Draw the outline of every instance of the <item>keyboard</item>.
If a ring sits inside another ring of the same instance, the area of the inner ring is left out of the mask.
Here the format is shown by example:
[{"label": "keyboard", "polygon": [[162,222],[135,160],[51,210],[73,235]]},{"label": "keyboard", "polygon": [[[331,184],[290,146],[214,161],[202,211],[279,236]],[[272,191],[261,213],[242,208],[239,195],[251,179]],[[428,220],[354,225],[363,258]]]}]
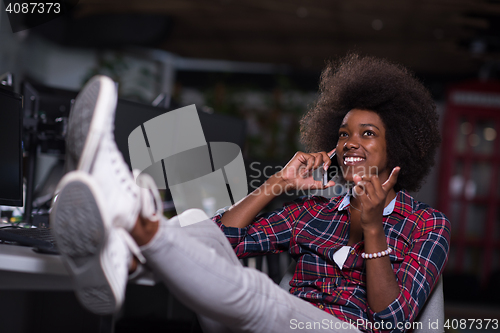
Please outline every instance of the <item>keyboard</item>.
[{"label": "keyboard", "polygon": [[59,254],[55,241],[50,228],[17,228],[5,227],[0,229],[0,242],[33,247],[36,252],[51,254]]}]

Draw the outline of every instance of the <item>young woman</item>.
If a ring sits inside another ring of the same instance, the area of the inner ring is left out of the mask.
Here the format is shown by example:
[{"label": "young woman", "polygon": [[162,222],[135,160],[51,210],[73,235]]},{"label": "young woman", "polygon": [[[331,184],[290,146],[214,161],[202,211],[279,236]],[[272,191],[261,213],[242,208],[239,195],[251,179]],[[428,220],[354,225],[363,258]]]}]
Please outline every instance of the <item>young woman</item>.
[{"label": "young woman", "polygon": [[[134,255],[142,259],[179,299],[200,315],[203,328],[213,332],[279,332],[304,331],[353,332],[378,330],[399,332],[408,329],[405,323],[413,321],[426,301],[445,265],[449,248],[450,224],[442,213],[413,199],[406,191],[418,189],[432,165],[439,138],[434,102],[425,88],[403,68],[382,60],[349,56],[336,65],[330,64],[322,75],[320,96],[317,103],[302,120],[302,138],[312,153],[297,153],[283,170],[271,177],[258,189],[230,208],[221,211],[214,217],[215,223],[207,218],[202,222],[180,228],[178,218],[158,220],[159,211],[155,212],[155,189],[148,178],[141,180],[143,189],[137,189],[111,138],[112,128],[96,133],[102,140],[91,140],[93,121],[90,130],[76,131],[72,141],[79,144],[69,145],[70,153],[81,167],[65,176],[59,185],[60,193],[51,214],[51,222],[64,260],[75,279],[77,296],[89,310],[102,314],[116,311],[122,303],[131,255],[128,247],[135,249]],[[349,194],[334,198],[313,197],[303,198],[271,213],[256,216],[279,192],[292,189],[333,187],[333,181],[325,186],[312,178],[312,170],[330,165],[328,156],[335,148],[343,176],[353,187]],[[240,266],[238,257],[288,251],[298,263],[288,294],[261,272]],[[77,98],[73,113],[83,113],[83,122],[89,122],[98,109],[103,124],[112,123],[114,107],[100,100],[116,95],[113,84],[101,78]],[[201,210],[187,210],[182,218],[200,220]],[[89,128],[79,121],[74,127]],[[92,147],[85,142],[98,142]],[[134,245],[127,241],[131,235]]]},{"label": "young woman", "polygon": [[[440,142],[437,117],[433,100],[425,88],[403,68],[382,60],[367,57],[349,56],[337,64],[330,63],[323,73],[321,80],[321,94],[316,104],[302,120],[302,139],[311,152],[324,151],[320,153],[297,153],[281,172],[274,175],[260,188],[216,218],[240,258],[260,254],[288,251],[297,262],[290,292],[344,321],[385,322],[388,329],[414,320],[433,288],[446,262],[449,248],[450,224],[442,213],[413,199],[407,191],[417,191],[433,164],[435,151]],[[330,165],[329,157],[334,148],[341,173],[347,181],[355,186],[347,195],[329,200],[321,197],[303,198],[276,211],[254,218],[278,193],[295,189],[323,189],[322,183],[313,179],[309,171]]]}]

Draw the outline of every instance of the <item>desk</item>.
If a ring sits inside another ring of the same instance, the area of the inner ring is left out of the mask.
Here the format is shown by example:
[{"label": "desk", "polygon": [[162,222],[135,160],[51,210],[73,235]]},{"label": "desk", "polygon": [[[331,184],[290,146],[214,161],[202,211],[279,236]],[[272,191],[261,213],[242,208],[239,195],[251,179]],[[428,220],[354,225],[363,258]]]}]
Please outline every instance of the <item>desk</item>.
[{"label": "desk", "polygon": [[[49,291],[70,291],[74,290],[73,283],[69,274],[59,255],[39,254],[29,247],[0,244],[0,290],[16,290]],[[156,284],[151,274],[145,274],[145,276],[133,281],[133,283],[142,285],[151,286]]]},{"label": "desk", "polygon": [[[0,333],[40,333],[69,332],[74,333],[113,332],[114,318],[110,316],[97,316],[84,309],[78,302],[73,292],[74,288],[72,280],[60,256],[36,253],[29,247],[0,244]],[[175,303],[173,298],[170,294],[162,299],[158,300],[158,295],[149,295],[159,290],[152,288],[145,293],[152,297],[146,304],[157,302],[159,309],[168,308],[164,311],[167,319],[190,320],[194,314],[188,313],[182,305]],[[134,284],[149,286],[155,285],[152,274],[133,281]],[[144,295],[132,295],[132,300],[137,299],[144,301]],[[145,304],[131,304],[143,308]],[[133,286],[136,290],[141,287]],[[140,293],[144,294],[144,287]]]},{"label": "desk", "polygon": [[42,291],[46,290],[55,291],[70,291],[74,289],[72,281],[59,255],[52,255],[36,253],[29,247],[0,244],[0,290],[23,290]]},{"label": "desk", "polygon": [[59,255],[38,254],[29,247],[0,244],[0,319],[1,325],[0,329],[1,333],[64,332],[81,333],[94,332],[113,332],[113,316],[97,316],[84,309],[78,302],[73,292],[73,283]]}]

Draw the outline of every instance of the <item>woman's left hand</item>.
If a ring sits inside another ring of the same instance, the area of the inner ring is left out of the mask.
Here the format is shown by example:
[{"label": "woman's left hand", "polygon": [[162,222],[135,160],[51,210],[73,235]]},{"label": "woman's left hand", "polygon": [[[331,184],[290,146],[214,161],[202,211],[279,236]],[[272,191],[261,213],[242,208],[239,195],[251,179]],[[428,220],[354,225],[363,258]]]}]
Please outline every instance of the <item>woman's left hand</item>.
[{"label": "woman's left hand", "polygon": [[382,224],[383,211],[385,207],[387,197],[391,192],[396,184],[399,172],[400,172],[400,167],[395,167],[388,178],[382,185],[377,175],[362,177],[356,174],[353,179],[356,186],[353,189],[353,194],[358,200],[361,206],[359,209],[361,213],[361,226],[364,231],[375,228],[379,228]]}]

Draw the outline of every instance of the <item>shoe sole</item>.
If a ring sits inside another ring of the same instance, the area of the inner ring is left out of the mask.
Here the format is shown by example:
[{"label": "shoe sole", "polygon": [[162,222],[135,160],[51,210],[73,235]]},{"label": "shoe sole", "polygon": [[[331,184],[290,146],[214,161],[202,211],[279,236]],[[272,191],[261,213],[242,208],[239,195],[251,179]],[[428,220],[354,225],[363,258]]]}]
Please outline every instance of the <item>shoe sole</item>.
[{"label": "shoe sole", "polygon": [[109,124],[114,120],[114,113],[116,108],[117,98],[117,94],[115,86],[113,82],[110,78],[103,76],[98,76],[90,81],[81,92],[78,96],[70,116],[68,135],[68,152],[74,161],[78,161],[78,166],[73,165],[70,158],[67,172],[77,169],[90,173],[93,161],[95,155],[103,135],[112,128],[113,124]]},{"label": "shoe sole", "polygon": [[112,272],[106,272],[107,265],[102,263],[104,262],[103,251],[108,237],[106,217],[102,215],[96,189],[88,175],[78,172],[74,172],[67,175],[62,182],[62,188],[51,215],[51,223],[55,239],[64,261],[75,282],[75,292],[82,305],[92,312],[101,315],[115,313],[121,303],[112,288],[114,276]]}]

